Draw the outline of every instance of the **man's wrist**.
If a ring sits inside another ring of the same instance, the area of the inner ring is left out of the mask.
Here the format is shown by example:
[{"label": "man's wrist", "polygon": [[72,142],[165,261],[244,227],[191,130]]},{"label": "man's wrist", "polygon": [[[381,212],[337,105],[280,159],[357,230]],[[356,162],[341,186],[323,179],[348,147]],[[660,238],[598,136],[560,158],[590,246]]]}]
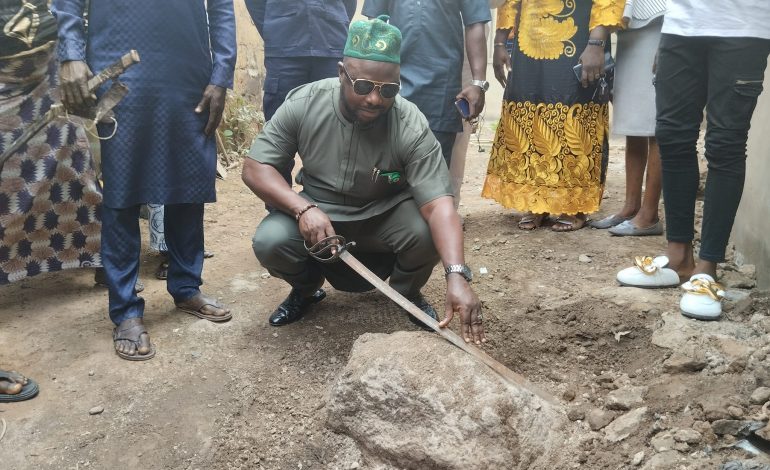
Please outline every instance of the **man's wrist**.
[{"label": "man's wrist", "polygon": [[452,274],[457,274],[468,282],[471,282],[473,277],[472,272],[469,267],[465,264],[449,264],[445,267],[444,272],[448,282]]},{"label": "man's wrist", "polygon": [[302,207],[294,210],[295,221],[299,222],[300,218],[308,211],[314,208],[318,208],[318,204],[312,204],[312,203]]},{"label": "man's wrist", "polygon": [[489,88],[489,82],[483,79],[475,79],[471,80],[470,85],[473,85],[479,87],[484,92],[486,92]]}]

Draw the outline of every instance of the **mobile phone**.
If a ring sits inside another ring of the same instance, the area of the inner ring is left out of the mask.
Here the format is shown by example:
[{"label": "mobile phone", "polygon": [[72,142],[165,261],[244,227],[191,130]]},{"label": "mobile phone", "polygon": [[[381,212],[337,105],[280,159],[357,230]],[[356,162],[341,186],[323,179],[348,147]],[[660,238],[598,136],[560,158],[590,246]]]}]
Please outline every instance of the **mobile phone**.
[{"label": "mobile phone", "polygon": [[470,110],[469,103],[466,99],[462,98],[457,100],[454,104],[458,111],[465,120],[470,119]]},{"label": "mobile phone", "polygon": [[583,65],[584,64],[580,63],[573,67],[573,71],[576,77],[579,82],[582,82],[582,69]]}]

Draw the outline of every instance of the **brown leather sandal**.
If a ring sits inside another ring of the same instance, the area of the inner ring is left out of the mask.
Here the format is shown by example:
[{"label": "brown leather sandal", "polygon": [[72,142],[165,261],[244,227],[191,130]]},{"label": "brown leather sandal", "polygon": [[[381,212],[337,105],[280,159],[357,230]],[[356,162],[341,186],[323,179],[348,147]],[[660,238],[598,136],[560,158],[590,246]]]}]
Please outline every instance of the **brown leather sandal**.
[{"label": "brown leather sandal", "polygon": [[[176,303],[176,307],[184,312],[189,313],[199,318],[215,322],[224,322],[229,320],[233,317],[229,309],[227,309],[216,300],[208,297],[199,292],[198,294],[184,301]],[[226,311],[225,315],[212,315],[203,313],[202,310],[206,305]]]}]

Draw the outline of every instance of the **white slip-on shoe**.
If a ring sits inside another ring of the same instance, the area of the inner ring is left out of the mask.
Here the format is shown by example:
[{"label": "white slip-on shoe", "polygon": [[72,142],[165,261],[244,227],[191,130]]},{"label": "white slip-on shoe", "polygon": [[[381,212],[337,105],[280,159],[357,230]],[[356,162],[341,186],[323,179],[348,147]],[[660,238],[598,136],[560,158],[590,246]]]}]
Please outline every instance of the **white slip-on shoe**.
[{"label": "white slip-on shoe", "polygon": [[634,260],[634,266],[622,270],[618,272],[616,277],[618,282],[624,286],[643,288],[666,288],[679,286],[680,282],[678,274],[673,270],[667,267],[669,260],[666,256],[658,256],[657,258],[636,256]]},{"label": "white slip-on shoe", "polygon": [[718,283],[708,274],[695,274],[690,279],[681,286],[685,291],[680,302],[680,308],[681,312],[684,316],[700,320],[718,320],[722,312],[721,301],[725,293],[723,287]]}]

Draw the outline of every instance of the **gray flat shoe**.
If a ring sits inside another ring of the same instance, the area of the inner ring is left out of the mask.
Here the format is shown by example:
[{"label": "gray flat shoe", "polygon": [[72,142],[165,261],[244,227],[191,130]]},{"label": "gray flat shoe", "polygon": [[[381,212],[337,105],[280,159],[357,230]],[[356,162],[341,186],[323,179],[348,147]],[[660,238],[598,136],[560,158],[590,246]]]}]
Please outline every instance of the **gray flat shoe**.
[{"label": "gray flat shoe", "polygon": [[631,217],[627,217],[629,218],[619,216],[615,213],[600,220],[594,221],[592,220],[589,224],[589,226],[598,229],[608,229],[616,226],[626,221],[631,219]]},{"label": "gray flat shoe", "polygon": [[631,222],[631,220],[627,220],[614,227],[609,229],[609,233],[615,236],[655,236],[664,234],[664,230],[662,222],[659,220],[654,224],[648,227],[642,228],[638,227]]}]

